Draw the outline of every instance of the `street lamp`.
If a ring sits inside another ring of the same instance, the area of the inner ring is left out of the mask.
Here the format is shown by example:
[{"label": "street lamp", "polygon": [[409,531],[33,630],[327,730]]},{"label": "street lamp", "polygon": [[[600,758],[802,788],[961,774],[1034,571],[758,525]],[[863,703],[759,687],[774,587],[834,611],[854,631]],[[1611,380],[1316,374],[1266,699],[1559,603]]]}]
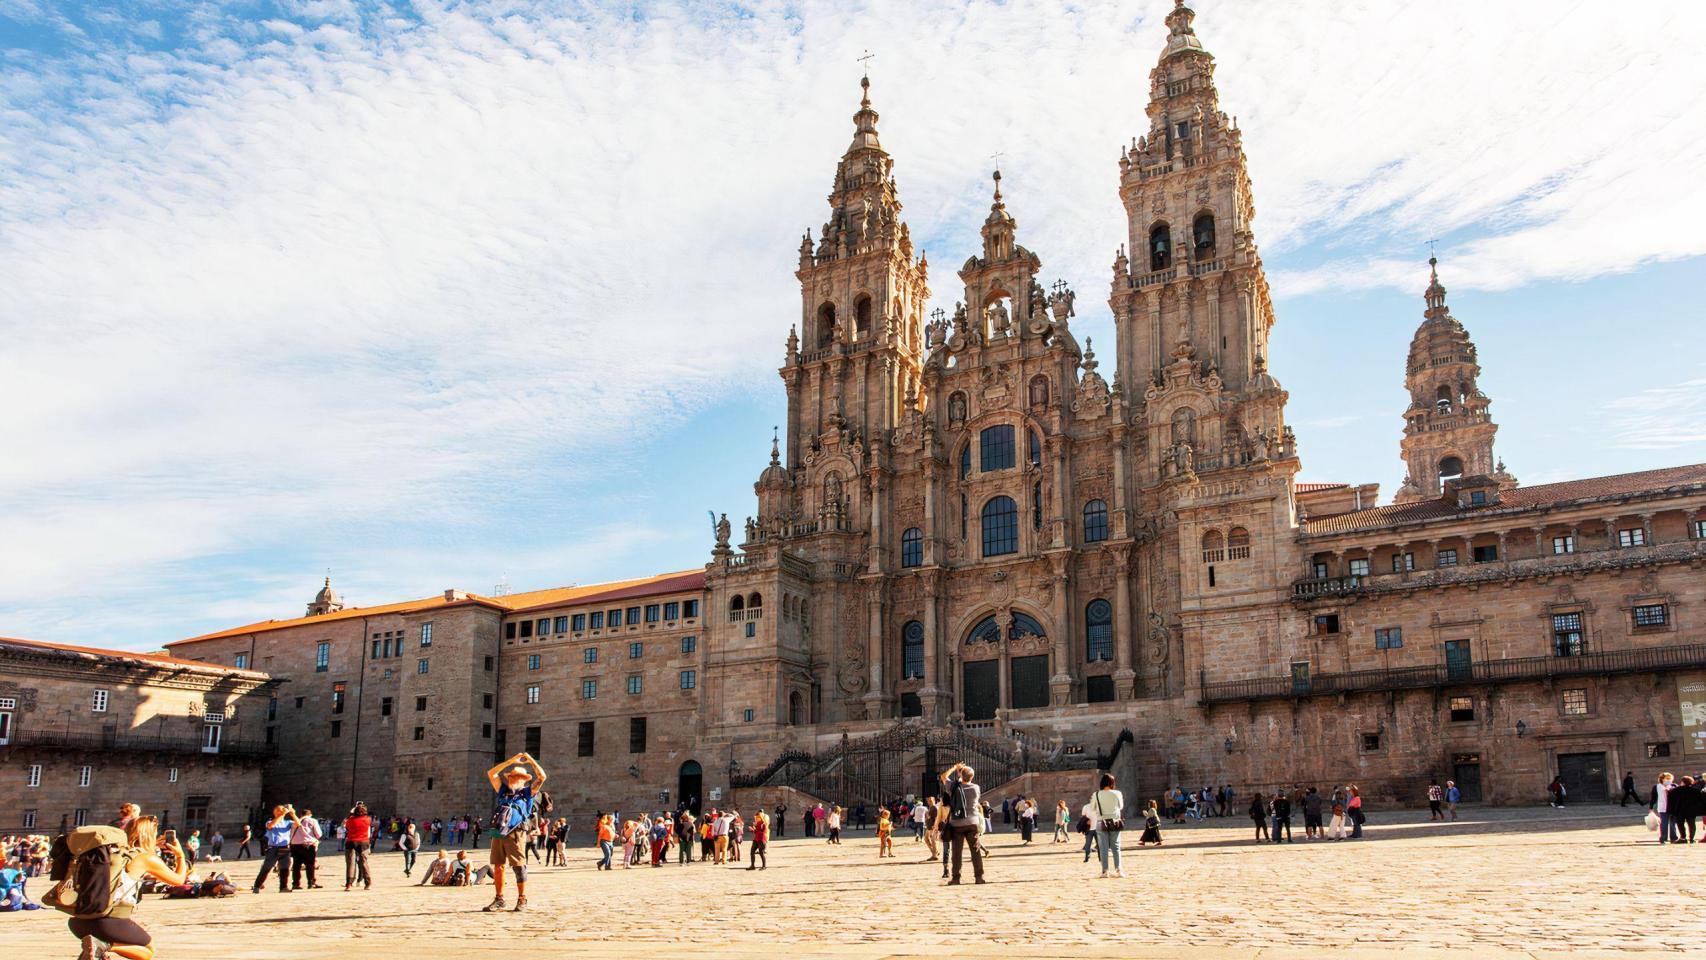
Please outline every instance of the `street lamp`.
[{"label": "street lamp", "polygon": [[1527,729],[1527,725],[1523,720],[1519,719],[1516,723],[1515,728],[1518,737],[1520,738],[1524,736]]}]

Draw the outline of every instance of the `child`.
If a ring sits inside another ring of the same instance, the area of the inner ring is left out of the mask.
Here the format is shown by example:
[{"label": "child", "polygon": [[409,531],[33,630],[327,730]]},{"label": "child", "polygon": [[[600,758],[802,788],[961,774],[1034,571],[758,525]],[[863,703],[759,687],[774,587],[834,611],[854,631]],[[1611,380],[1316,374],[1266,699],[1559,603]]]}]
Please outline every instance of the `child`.
[{"label": "child", "polygon": [[1160,831],[1160,814],[1155,800],[1150,800],[1143,812],[1145,827],[1139,841],[1140,847],[1153,842],[1157,847],[1163,843]]},{"label": "child", "polygon": [[879,812],[878,820],[876,826],[876,832],[879,843],[879,859],[886,857],[891,858],[895,857],[892,844],[892,823],[890,811],[886,808],[882,808]]}]

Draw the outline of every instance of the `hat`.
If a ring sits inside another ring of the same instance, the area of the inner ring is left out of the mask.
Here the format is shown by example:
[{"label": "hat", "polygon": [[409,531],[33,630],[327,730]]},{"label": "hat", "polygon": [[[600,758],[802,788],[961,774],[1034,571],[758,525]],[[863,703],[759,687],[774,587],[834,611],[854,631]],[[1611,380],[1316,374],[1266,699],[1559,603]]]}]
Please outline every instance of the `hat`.
[{"label": "hat", "polygon": [[508,770],[504,775],[506,779],[519,777],[527,779],[532,779],[532,774],[525,766],[517,765]]}]

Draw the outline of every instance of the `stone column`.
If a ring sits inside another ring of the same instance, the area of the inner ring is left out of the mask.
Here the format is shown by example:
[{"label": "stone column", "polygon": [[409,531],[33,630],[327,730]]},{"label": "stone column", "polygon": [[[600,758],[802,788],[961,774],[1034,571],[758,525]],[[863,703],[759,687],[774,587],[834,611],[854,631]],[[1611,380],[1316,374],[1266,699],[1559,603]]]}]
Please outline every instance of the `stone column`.
[{"label": "stone column", "polygon": [[919,694],[923,716],[931,722],[940,721],[937,711],[942,684],[940,676],[942,667],[938,657],[941,647],[938,636],[940,628],[939,607],[939,591],[941,576],[939,571],[932,571],[924,577],[925,603],[923,626],[924,630],[924,653],[925,675]]},{"label": "stone column", "polygon": [[[1050,500],[1052,515],[1057,518],[1067,518],[1066,502],[1069,473],[1066,448],[1069,441],[1065,437],[1051,438],[1053,450],[1053,480]],[[1066,547],[1067,537],[1062,524],[1051,524],[1053,528],[1050,532],[1050,545],[1056,547]]]},{"label": "stone column", "polygon": [[883,717],[886,697],[883,666],[884,610],[881,581],[875,580],[869,582],[870,595],[868,599],[868,648],[869,682],[868,690],[864,698],[867,718],[876,719]]},{"label": "stone column", "polygon": [[1074,619],[1072,613],[1075,606],[1071,594],[1071,579],[1067,564],[1068,554],[1061,553],[1050,556],[1050,576],[1054,599],[1052,612],[1056,622],[1056,635],[1053,639],[1053,661],[1050,682],[1050,703],[1055,706],[1065,706],[1070,703],[1074,674],[1074,661],[1071,655]]},{"label": "stone column", "polygon": [[[885,564],[886,539],[884,535],[884,521],[882,509],[882,501],[884,490],[879,467],[873,466],[868,474],[870,507],[870,555],[867,569],[869,573],[878,574],[882,572]],[[878,455],[874,450],[872,456],[874,460]]]},{"label": "stone column", "polygon": [[1129,536],[1130,524],[1128,504],[1126,473],[1127,469],[1125,452],[1126,442],[1126,430],[1123,423],[1116,423],[1112,431],[1113,471],[1114,484],[1109,506],[1111,513],[1111,538],[1123,539]]},{"label": "stone column", "polygon": [[1115,670],[1113,676],[1117,698],[1122,701],[1132,699],[1135,695],[1135,672],[1132,666],[1133,650],[1136,633],[1132,619],[1131,588],[1131,556],[1129,548],[1121,548],[1114,553],[1116,567],[1114,632]]},{"label": "stone column", "polygon": [[938,524],[939,500],[937,464],[933,457],[926,456],[924,464],[924,480],[923,563],[926,567],[939,565],[940,533]]},{"label": "stone column", "polygon": [[996,615],[999,632],[999,637],[996,644],[998,653],[998,710],[1011,709],[1010,677],[1010,657],[1008,649],[1008,632],[1012,622],[1012,617],[1009,611],[1005,610]]},{"label": "stone column", "polygon": [[1652,513],[1645,513],[1640,515],[1642,525],[1644,545],[1653,546],[1655,542],[1653,531],[1653,520],[1655,515]]}]

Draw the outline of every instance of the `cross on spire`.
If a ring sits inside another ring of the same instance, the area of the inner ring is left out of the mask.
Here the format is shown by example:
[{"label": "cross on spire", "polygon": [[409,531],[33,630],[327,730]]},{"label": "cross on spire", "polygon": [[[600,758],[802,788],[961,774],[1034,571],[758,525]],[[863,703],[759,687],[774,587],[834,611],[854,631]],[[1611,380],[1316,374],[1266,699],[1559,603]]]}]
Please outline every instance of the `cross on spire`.
[{"label": "cross on spire", "polygon": [[856,61],[861,63],[864,72],[864,76],[868,78],[869,71],[868,62],[874,58],[875,54],[866,49],[860,57],[856,58]]}]

